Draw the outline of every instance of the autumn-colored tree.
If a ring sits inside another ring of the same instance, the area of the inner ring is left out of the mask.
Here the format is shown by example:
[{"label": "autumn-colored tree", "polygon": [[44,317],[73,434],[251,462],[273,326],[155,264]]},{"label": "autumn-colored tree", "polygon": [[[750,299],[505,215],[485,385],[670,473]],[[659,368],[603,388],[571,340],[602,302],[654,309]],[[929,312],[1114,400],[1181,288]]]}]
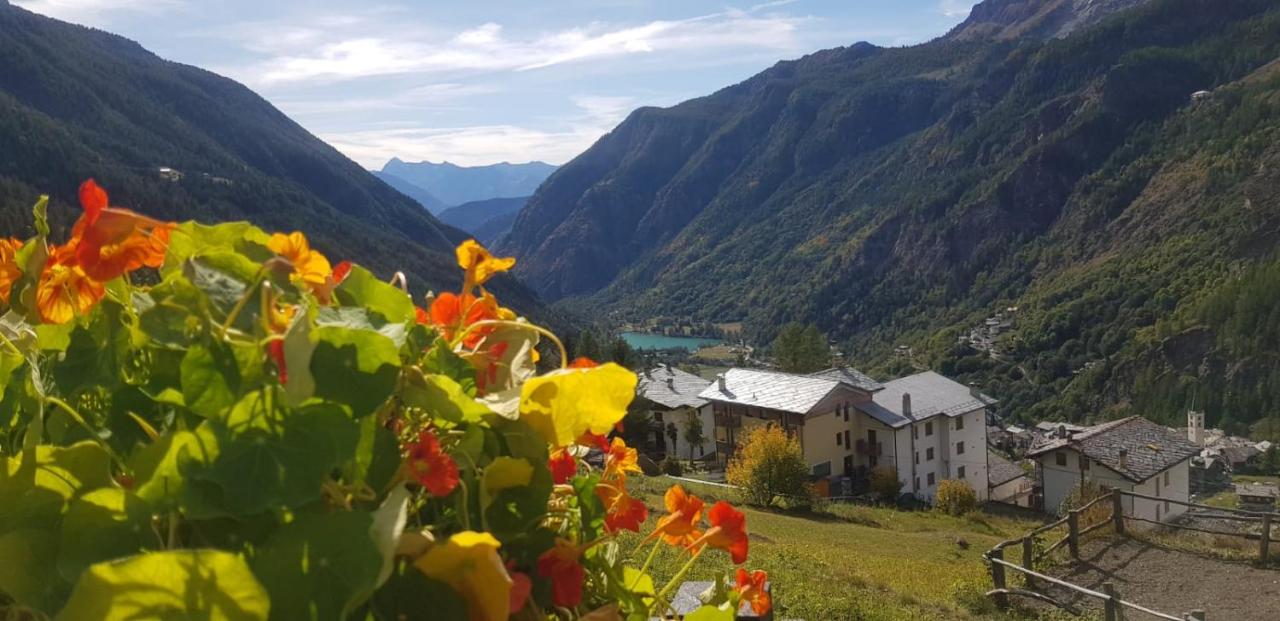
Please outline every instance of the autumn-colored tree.
[{"label": "autumn-colored tree", "polygon": [[878,467],[871,472],[869,486],[872,492],[883,501],[888,502],[896,501],[901,492],[903,484],[899,478],[896,469],[887,467]]},{"label": "autumn-colored tree", "polygon": [[977,509],[978,503],[976,493],[968,481],[949,479],[940,482],[934,500],[934,506],[938,510],[954,516],[964,515]]},{"label": "autumn-colored tree", "polygon": [[808,507],[813,503],[814,492],[808,480],[809,474],[798,440],[789,436],[780,428],[774,425],[765,425],[746,431],[739,449],[728,465],[726,476],[727,482],[741,488],[745,502],[761,506],[770,506],[780,499],[785,499],[790,507]]}]

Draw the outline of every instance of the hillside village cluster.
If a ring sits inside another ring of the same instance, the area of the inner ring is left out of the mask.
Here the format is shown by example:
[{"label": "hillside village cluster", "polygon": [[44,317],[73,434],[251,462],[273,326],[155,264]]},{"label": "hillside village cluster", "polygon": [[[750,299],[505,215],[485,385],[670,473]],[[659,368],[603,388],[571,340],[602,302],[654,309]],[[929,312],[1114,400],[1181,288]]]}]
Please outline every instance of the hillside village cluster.
[{"label": "hillside village cluster", "polygon": [[[1045,422],[1030,428],[1002,424],[991,410],[997,399],[930,370],[881,383],[850,367],[838,367],[807,375],[733,367],[710,381],[666,364],[640,372],[637,406],[652,418],[647,450],[702,460],[714,469],[723,468],[747,430],[760,425],[778,425],[798,441],[818,493],[836,499],[866,494],[870,473],[879,467],[895,470],[905,500],[931,504],[940,483],[947,479],[966,481],[981,500],[1058,513],[1069,493],[1084,482],[1184,503],[1194,494],[1217,491],[1230,485],[1231,475],[1270,448],[1269,443],[1228,436],[1206,427],[1203,412],[1189,412],[1187,428],[1171,429],[1137,416],[1092,426]],[[1128,498],[1127,513],[1159,522],[1177,517],[1182,512],[1177,504]],[[1272,487],[1247,485],[1238,492],[1243,502],[1271,506],[1277,495]],[[693,415],[701,421],[703,442],[690,447],[683,423]]]}]

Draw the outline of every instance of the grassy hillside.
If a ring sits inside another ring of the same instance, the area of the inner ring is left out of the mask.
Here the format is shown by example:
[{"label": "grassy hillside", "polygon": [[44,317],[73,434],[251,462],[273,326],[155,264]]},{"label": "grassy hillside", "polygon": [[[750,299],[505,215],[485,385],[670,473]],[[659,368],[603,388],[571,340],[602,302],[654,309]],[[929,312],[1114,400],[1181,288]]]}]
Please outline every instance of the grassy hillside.
[{"label": "grassy hillside", "polygon": [[[990,583],[980,554],[1000,541],[1037,527],[1039,523],[981,514],[958,519],[931,512],[905,512],[892,509],[840,505],[814,515],[793,515],[745,509],[751,540],[749,568],[766,570],[775,585],[775,618],[877,621],[944,621],[997,618],[994,614],[971,612],[960,604],[957,593],[985,592]],[[672,481],[664,478],[636,479],[632,487],[640,490],[652,513],[648,527],[660,516],[661,495]],[[664,584],[683,562],[672,550],[661,551],[652,569],[656,584]],[[721,488],[690,484],[685,488],[706,499],[738,500]],[[641,539],[637,536],[624,540],[623,550],[634,548]],[[713,579],[711,575],[699,575],[696,570],[689,580]],[[959,538],[970,544],[967,550],[956,544]]]}]

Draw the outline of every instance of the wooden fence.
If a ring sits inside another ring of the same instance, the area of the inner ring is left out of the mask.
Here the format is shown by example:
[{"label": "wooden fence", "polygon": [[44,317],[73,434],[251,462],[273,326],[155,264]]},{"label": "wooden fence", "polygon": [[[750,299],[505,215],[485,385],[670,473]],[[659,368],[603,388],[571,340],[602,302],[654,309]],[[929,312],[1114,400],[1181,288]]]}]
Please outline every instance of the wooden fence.
[{"label": "wooden fence", "polygon": [[[1261,564],[1268,562],[1272,523],[1280,520],[1280,514],[1228,509],[1119,490],[1114,490],[1068,512],[1065,517],[1034,530],[1020,538],[1002,542],[983,555],[989,566],[994,588],[988,594],[1002,610],[1008,606],[1010,596],[1020,596],[1046,602],[1062,609],[1079,613],[1071,606],[1035,589],[1037,584],[1051,584],[1102,602],[1106,621],[1120,621],[1123,609],[1132,609],[1166,621],[1205,621],[1204,610],[1194,610],[1182,616],[1159,612],[1122,599],[1112,582],[1102,583],[1102,591],[1096,591],[1035,571],[1035,564],[1065,546],[1072,559],[1078,559],[1080,538],[1087,534],[1110,526],[1116,534],[1125,535],[1126,520],[1151,523],[1166,527],[1224,536],[1236,536],[1258,541],[1258,559]],[[1184,524],[1151,520],[1124,514],[1124,497],[1179,505],[1201,512],[1182,514],[1190,517],[1261,523],[1261,534],[1216,531]],[[1095,507],[1110,505],[1110,514],[1103,520],[1081,527],[1081,517]],[[1009,570],[1024,575],[1025,588],[1010,587],[1006,575]],[[1042,537],[1065,529],[1065,535],[1037,550]],[[1005,560],[1005,549],[1020,550],[1020,564]]]}]

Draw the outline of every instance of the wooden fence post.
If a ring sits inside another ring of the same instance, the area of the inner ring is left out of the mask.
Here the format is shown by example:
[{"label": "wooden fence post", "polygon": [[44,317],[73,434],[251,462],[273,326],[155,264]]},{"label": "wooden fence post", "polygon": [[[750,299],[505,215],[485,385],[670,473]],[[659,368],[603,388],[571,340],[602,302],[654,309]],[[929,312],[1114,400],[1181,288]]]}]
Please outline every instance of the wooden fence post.
[{"label": "wooden fence post", "polygon": [[1187,621],[1206,621],[1206,615],[1204,610],[1197,609],[1190,612],[1186,617]]},{"label": "wooden fence post", "polygon": [[1262,528],[1261,537],[1259,545],[1259,562],[1264,565],[1268,562],[1271,527],[1271,513],[1263,514],[1262,523]]},{"label": "wooden fence post", "polygon": [[[1029,535],[1022,540],[1022,566],[1029,571],[1034,571],[1034,545],[1035,535]],[[1029,574],[1024,574],[1025,583],[1028,588],[1034,588],[1034,578]]]},{"label": "wooden fence post", "polygon": [[1118,602],[1119,598],[1115,591],[1114,583],[1105,581],[1102,585],[1102,590],[1108,597],[1104,602],[1104,617],[1105,621],[1120,621],[1120,606]]},{"label": "wooden fence post", "polygon": [[1079,559],[1079,510],[1070,510],[1068,514],[1068,526],[1069,530],[1068,539],[1068,545],[1071,559]]},{"label": "wooden fence post", "polygon": [[1116,534],[1120,535],[1124,535],[1125,531],[1123,501],[1123,497],[1119,489],[1115,489],[1112,493],[1112,518]]},{"label": "wooden fence post", "polygon": [[[1003,560],[1004,552],[1002,547],[996,547],[988,553],[994,590],[1004,590],[1006,587],[1005,572],[1005,568],[993,560]],[[994,601],[998,609],[1005,610],[1008,606],[1008,596],[1004,593],[996,593],[994,597]]]}]

